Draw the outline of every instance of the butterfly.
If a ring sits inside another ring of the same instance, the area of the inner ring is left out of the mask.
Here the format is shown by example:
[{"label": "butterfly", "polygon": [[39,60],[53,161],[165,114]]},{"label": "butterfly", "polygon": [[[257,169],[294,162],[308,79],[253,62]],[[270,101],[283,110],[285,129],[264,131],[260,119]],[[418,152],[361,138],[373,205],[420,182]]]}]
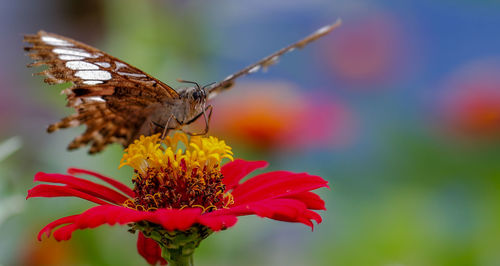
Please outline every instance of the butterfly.
[{"label": "butterfly", "polygon": [[67,97],[67,106],[74,108],[76,112],[49,126],[47,130],[50,133],[59,129],[86,125],[86,130],[67,146],[71,150],[90,144],[89,154],[101,152],[110,143],[119,143],[126,147],[142,135],[146,136],[158,133],[166,134],[171,130],[183,130],[183,126],[191,123],[202,117],[205,121],[205,131],[197,133],[186,132],[192,135],[208,133],[209,123],[213,107],[206,102],[222,91],[231,88],[237,78],[264,69],[277,62],[280,56],[297,48],[301,48],[332,31],[340,25],[342,21],[338,20],[334,23],[323,27],[306,37],[225,78],[221,81],[201,87],[195,82],[180,80],[191,85],[177,90],[135,67],[100,50],[72,39],[55,34],[41,31],[33,35],[26,35],[23,40],[32,45],[24,48],[34,61],[28,67],[47,65],[47,69],[35,74],[45,76],[44,81],[49,84],[72,82],[73,86],[62,91]]}]

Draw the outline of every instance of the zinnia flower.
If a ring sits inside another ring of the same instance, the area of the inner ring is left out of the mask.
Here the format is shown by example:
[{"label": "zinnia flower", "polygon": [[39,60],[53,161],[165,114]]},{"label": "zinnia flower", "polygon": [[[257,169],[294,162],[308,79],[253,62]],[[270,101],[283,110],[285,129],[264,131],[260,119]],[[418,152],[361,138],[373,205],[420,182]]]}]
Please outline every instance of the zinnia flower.
[{"label": "zinnia flower", "polygon": [[[126,165],[133,167],[136,172],[132,180],[134,184],[133,190],[121,183],[97,173],[86,170],[73,168],[68,169],[69,175],[58,174],[36,173],[34,181],[53,183],[63,185],[39,184],[30,190],[27,197],[78,197],[99,204],[82,213],[61,218],[45,226],[38,235],[39,241],[45,233],[48,237],[52,232],[56,240],[68,240],[76,229],[94,228],[104,224],[129,224],[131,232],[139,231],[137,245],[139,253],[151,264],[163,263],[167,261],[174,265],[189,265],[192,261],[192,254],[201,241],[215,231],[223,230],[235,225],[238,216],[253,215],[282,221],[303,223],[313,228],[312,220],[321,223],[321,218],[314,210],[324,210],[324,201],[317,195],[309,191],[327,186],[327,181],[317,176],[313,176],[306,173],[294,173],[286,171],[277,171],[261,174],[242,182],[239,182],[251,172],[268,164],[263,161],[255,161],[233,160],[231,148],[215,137],[188,137],[184,134],[178,133],[161,141],[160,136],[142,137],[126,149],[120,167]],[[73,176],[77,174],[85,174],[98,178],[111,186],[106,186]],[[232,161],[221,167],[222,160]]]}]

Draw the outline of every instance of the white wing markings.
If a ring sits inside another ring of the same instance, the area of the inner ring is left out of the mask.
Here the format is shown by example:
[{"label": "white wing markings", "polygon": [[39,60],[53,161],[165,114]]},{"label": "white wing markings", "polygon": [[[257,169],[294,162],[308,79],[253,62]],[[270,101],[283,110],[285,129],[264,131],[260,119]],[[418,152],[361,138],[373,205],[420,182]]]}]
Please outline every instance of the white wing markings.
[{"label": "white wing markings", "polygon": [[69,68],[73,70],[96,70],[100,68],[96,65],[83,61],[69,61],[64,65]]},{"label": "white wing markings", "polygon": [[112,77],[110,73],[106,71],[102,70],[78,70],[74,75],[81,78],[85,80],[110,80]]},{"label": "white wing markings", "polygon": [[328,31],[333,26],[329,25],[327,25],[319,29],[314,33],[312,34],[315,35],[319,35],[324,33]]},{"label": "white wing markings", "polygon": [[47,44],[54,46],[74,46],[73,44],[67,41],[53,37],[49,36],[43,36],[42,35],[41,40]]},{"label": "white wing markings", "polygon": [[84,84],[91,85],[95,85],[103,83],[103,81],[97,80],[87,80],[83,81]]},{"label": "white wing markings", "polygon": [[[127,67],[127,65],[121,62],[116,61],[115,63],[115,67],[114,72],[115,70],[117,74],[124,75],[135,77],[146,77],[148,76],[143,74],[137,73],[132,73],[116,71],[121,68]],[[97,64],[99,64],[98,62]]]},{"label": "white wing markings", "polygon": [[115,68],[114,70],[116,71],[121,68],[124,67],[126,67],[126,64],[116,61],[115,64]]},{"label": "white wing markings", "polygon": [[105,62],[96,62],[94,63],[102,67],[107,68],[111,67],[111,65],[109,63]]},{"label": "white wing markings", "polygon": [[52,51],[57,54],[61,54],[77,56],[85,57],[90,58],[96,58],[102,55],[100,54],[91,54],[82,49],[66,48],[54,48]]},{"label": "white wing markings", "polygon": [[86,57],[80,56],[69,55],[61,54],[63,55],[59,55],[59,59],[64,60],[81,60],[85,58]]},{"label": "white wing markings", "polygon": [[131,73],[123,72],[118,72],[120,71],[116,72],[121,75],[124,75],[136,77],[146,77],[146,75],[142,74]]},{"label": "white wing markings", "polygon": [[98,96],[91,96],[89,97],[88,97],[83,98],[87,101],[105,102],[105,100]]},{"label": "white wing markings", "polygon": [[260,65],[257,65],[253,67],[249,70],[248,69],[248,73],[254,73],[258,71],[261,67]]}]

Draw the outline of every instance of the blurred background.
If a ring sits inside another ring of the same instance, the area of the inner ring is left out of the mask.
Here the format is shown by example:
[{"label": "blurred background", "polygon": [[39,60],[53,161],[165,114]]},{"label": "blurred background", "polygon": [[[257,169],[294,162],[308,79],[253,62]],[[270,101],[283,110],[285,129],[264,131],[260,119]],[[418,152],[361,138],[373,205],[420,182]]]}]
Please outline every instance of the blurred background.
[{"label": "blurred background", "polygon": [[93,205],[81,199],[24,199],[36,172],[64,172],[70,166],[92,169],[129,184],[131,169],[117,169],[123,149],[115,144],[96,156],[88,156],[85,149],[68,153],[65,148],[72,138],[83,131],[82,127],[49,134],[45,132],[47,125],[72,112],[59,92],[68,85],[49,86],[30,74],[39,71],[24,67],[30,61],[23,51],[22,34],[34,33],[40,29],[61,34],[95,46],[142,69],[175,88],[182,85],[174,80],[181,78],[206,84],[217,81],[280,48],[341,17],[342,27],[302,50],[288,54],[266,72],[260,72],[240,79],[234,88],[216,98],[211,133],[226,140],[234,149],[237,158],[267,160],[272,164],[268,170],[284,169],[320,175],[329,181],[332,189],[317,191],[326,201],[327,211],[321,213],[325,220],[311,232],[306,226],[245,217],[234,228],[213,235],[203,242],[195,254],[196,265],[500,265],[500,1],[434,0],[391,1],[371,0],[272,0],[241,1],[78,0],[14,1],[0,0],[0,255],[0,265],[146,265],[136,251],[135,236],[127,232],[127,227],[109,226],[75,232],[71,241],[58,243],[52,239],[36,242],[36,235],[43,226],[58,218],[78,213]]}]

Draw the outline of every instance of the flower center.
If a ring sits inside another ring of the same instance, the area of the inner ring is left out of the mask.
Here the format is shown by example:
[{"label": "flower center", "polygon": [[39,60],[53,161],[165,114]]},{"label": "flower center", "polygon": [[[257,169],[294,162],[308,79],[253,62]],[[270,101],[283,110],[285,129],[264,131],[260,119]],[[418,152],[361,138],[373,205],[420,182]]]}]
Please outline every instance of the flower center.
[{"label": "flower center", "polygon": [[[120,166],[129,165],[134,168],[135,174],[133,178],[135,197],[124,202],[123,206],[142,211],[153,211],[160,208],[179,209],[190,207],[201,207],[205,213],[230,206],[233,202],[232,195],[225,191],[225,187],[220,169],[221,162],[225,158],[232,160],[231,148],[221,141],[213,137],[198,137],[194,136],[189,139],[184,133],[177,133],[172,137],[168,137],[162,140],[156,135],[148,137],[142,137],[127,148],[124,155]],[[179,143],[184,144],[185,148],[176,149]]]}]

